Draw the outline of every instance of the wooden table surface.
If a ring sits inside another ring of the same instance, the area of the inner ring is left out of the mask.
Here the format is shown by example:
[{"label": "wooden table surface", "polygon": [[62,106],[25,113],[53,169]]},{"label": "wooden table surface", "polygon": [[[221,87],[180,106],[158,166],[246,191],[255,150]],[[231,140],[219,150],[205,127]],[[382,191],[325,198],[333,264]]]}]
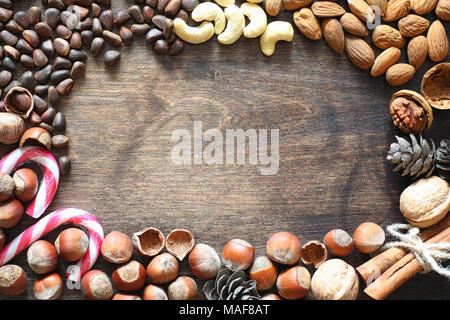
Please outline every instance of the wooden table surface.
[{"label": "wooden table surface", "polygon": [[[363,221],[373,221],[383,226],[404,221],[398,208],[400,192],[408,185],[408,180],[392,173],[391,165],[384,159],[396,132],[389,115],[388,104],[392,93],[400,89],[388,86],[382,76],[373,80],[368,73],[353,66],[344,55],[334,54],[324,41],[312,42],[295,30],[294,40],[290,43],[278,43],[273,57],[265,57],[259,50],[259,40],[242,38],[231,46],[220,45],[215,38],[202,45],[187,45],[183,54],[175,57],[155,55],[143,38],[137,38],[132,46],[121,47],[122,59],[117,67],[107,70],[101,57],[89,57],[86,77],[76,82],[71,95],[62,99],[59,109],[65,113],[68,121],[67,134],[71,140],[68,152],[73,160],[71,175],[61,178],[57,194],[47,212],[66,207],[78,207],[92,212],[102,222],[105,232],[119,230],[129,235],[145,227],[157,227],[167,235],[174,228],[185,228],[193,232],[197,243],[208,243],[220,253],[226,242],[233,238],[244,238],[255,246],[257,255],[265,254],[265,244],[271,234],[278,231],[291,231],[304,242],[321,239],[332,228],[341,228],[351,233]],[[280,168],[275,176],[262,176],[254,165],[176,165],[170,159],[172,130],[185,128],[193,132],[193,120],[202,120],[204,129],[280,129]],[[418,275],[391,295],[391,299],[450,299],[450,283],[437,274]],[[435,111],[435,123],[426,135],[438,143],[441,138],[450,136],[450,114]],[[25,267],[29,280],[28,291],[18,298],[33,299],[32,287],[35,276],[27,265],[25,251],[11,262]],[[420,69],[412,81],[402,88],[419,90],[422,76],[433,64],[429,61]],[[31,218],[25,216],[17,227],[5,233],[10,240],[34,222]],[[355,267],[369,258],[355,251],[345,260]],[[63,299],[82,299],[80,291],[65,288]],[[95,267],[111,274],[115,267],[100,258]],[[16,8],[23,9],[41,1],[15,1]],[[123,8],[133,2],[113,0],[113,9]],[[279,19],[292,22],[292,12],[281,12]],[[63,228],[59,229],[44,238],[52,242]],[[185,260],[182,264],[182,274],[190,274]],[[135,258],[147,265],[148,261],[135,254]],[[59,274],[64,274],[66,264],[58,268]]]}]

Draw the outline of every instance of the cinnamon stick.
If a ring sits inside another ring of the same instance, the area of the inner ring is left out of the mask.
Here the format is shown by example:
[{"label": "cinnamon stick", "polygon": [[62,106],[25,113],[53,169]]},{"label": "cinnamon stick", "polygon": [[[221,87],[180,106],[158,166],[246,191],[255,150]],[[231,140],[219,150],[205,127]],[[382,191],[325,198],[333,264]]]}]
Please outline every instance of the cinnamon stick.
[{"label": "cinnamon stick", "polygon": [[[402,258],[387,270],[363,291],[372,298],[378,300],[383,300],[410,278],[422,271],[422,268],[418,261],[412,253],[408,253]],[[425,242],[426,243],[445,243],[450,242],[450,227],[447,228]]]},{"label": "cinnamon stick", "polygon": [[[356,270],[363,280],[365,281],[366,285],[369,285],[388,269],[401,259],[408,254],[408,251],[402,248],[390,248],[368,261],[356,268]],[[446,217],[436,224],[432,226],[421,231],[420,236],[422,241],[426,241],[431,238],[438,234],[450,226],[450,215],[447,215]]]}]

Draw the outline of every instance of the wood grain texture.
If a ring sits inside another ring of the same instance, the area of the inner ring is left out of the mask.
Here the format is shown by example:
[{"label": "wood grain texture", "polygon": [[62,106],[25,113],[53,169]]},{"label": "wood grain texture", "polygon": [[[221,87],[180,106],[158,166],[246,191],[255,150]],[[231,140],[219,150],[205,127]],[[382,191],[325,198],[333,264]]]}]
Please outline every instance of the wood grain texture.
[{"label": "wood grain texture", "polygon": [[[271,58],[261,55],[258,39],[242,39],[230,46],[220,45],[215,38],[202,45],[187,45],[183,54],[175,57],[155,55],[143,38],[137,38],[132,46],[121,47],[122,59],[118,66],[109,70],[104,66],[103,57],[89,57],[86,77],[76,81],[72,94],[62,99],[59,109],[65,113],[68,121],[67,135],[71,138],[69,153],[73,160],[71,175],[62,178],[59,189],[48,212],[64,207],[78,207],[94,213],[103,224],[106,233],[117,229],[129,235],[145,227],[159,227],[166,235],[174,228],[186,228],[193,232],[197,243],[207,243],[220,252],[227,241],[233,238],[246,239],[254,245],[259,256],[265,254],[265,244],[272,233],[285,230],[296,234],[302,241],[319,240],[332,228],[342,228],[351,233],[363,221],[373,221],[383,226],[404,221],[398,207],[399,195],[409,181],[391,173],[392,168],[384,158],[395,133],[387,106],[392,93],[400,89],[388,86],[382,76],[373,80],[368,73],[353,66],[344,55],[336,55],[323,40],[316,42],[307,39],[296,30],[293,43],[278,43],[275,54]],[[193,129],[193,120],[202,120],[204,129],[251,128],[280,129],[280,170],[275,176],[261,176],[256,167],[251,165],[181,166],[173,164],[170,159],[172,130],[180,128]],[[425,274],[411,280],[389,298],[396,299],[450,299],[449,282],[434,274]],[[435,110],[435,122],[426,136],[437,140],[450,136],[450,116],[445,112]],[[25,251],[11,262],[24,267],[29,278],[28,291],[17,298],[33,299],[32,287],[35,276],[27,266]],[[405,88],[419,91],[421,78],[432,63],[428,61]],[[6,231],[7,238],[11,239],[33,223],[32,218],[24,217],[17,228]],[[356,267],[369,258],[355,251],[345,260]],[[80,291],[65,288],[63,299],[82,299]],[[115,267],[100,258],[96,267],[111,274]],[[40,1],[14,1],[17,8],[25,8]],[[133,2],[113,0],[113,9],[120,9]],[[292,12],[282,12],[278,19],[292,21]],[[53,241],[62,228],[44,238]],[[190,274],[185,260],[182,264],[182,274]],[[65,264],[57,270],[64,275]],[[136,256],[145,265],[150,261]]]}]

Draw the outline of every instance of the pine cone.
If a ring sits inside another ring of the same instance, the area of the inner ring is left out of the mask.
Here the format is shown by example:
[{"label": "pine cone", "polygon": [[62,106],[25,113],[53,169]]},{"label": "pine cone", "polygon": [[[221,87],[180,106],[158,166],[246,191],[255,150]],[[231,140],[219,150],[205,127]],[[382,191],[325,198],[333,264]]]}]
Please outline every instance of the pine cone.
[{"label": "pine cone", "polygon": [[258,300],[261,298],[256,287],[258,283],[254,280],[247,280],[247,274],[243,271],[236,271],[234,272],[227,268],[219,270],[215,280],[211,280],[206,283],[203,289],[204,294],[208,300]]},{"label": "pine cone", "polygon": [[394,166],[395,164],[394,173],[403,169],[402,176],[409,175],[415,179],[421,176],[429,177],[433,173],[435,165],[435,146],[432,140],[427,141],[420,136],[420,145],[413,134],[410,134],[411,143],[404,138],[396,136],[397,142],[391,144],[387,158]]},{"label": "pine cone", "polygon": [[440,177],[447,180],[450,180],[450,140],[446,139],[442,139],[444,140],[441,140],[440,145],[437,149],[436,154],[436,168],[438,172]]}]

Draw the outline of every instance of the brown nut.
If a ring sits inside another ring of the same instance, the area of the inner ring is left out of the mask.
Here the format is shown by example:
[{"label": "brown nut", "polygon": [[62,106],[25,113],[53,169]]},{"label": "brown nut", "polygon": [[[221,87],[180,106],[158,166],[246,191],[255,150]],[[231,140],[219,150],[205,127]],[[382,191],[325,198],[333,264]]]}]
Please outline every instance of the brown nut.
[{"label": "brown nut", "polygon": [[32,111],[34,106],[34,102],[32,94],[25,88],[21,87],[14,87],[9,90],[5,97],[4,101],[5,105],[5,109],[9,112],[15,113],[24,118],[28,118]]},{"label": "brown nut", "polygon": [[137,291],[141,289],[144,285],[146,280],[146,271],[144,267],[139,262],[135,261],[131,261],[126,264],[119,267],[112,273],[112,278],[113,282],[119,290],[124,291]]},{"label": "brown nut", "polygon": [[302,248],[302,254],[301,258],[304,264],[308,265],[313,264],[315,268],[318,268],[327,258],[327,251],[325,245],[318,241],[308,241]]},{"label": "brown nut", "polygon": [[181,229],[177,229],[170,232],[166,239],[166,247],[167,251],[176,257],[181,261],[185,258],[188,253],[194,248],[194,244],[195,240],[191,232],[187,230]]},{"label": "brown nut", "polygon": [[450,63],[446,62],[447,63],[441,63],[433,67],[426,72],[423,78],[421,86],[422,93],[425,99],[430,103],[432,107],[445,110],[450,109]]},{"label": "brown nut", "polygon": [[300,299],[304,297],[308,294],[310,287],[311,281],[311,277],[309,272],[306,268],[299,266],[293,266],[281,272],[277,279],[276,285],[280,296],[286,299],[292,300],[296,299]]},{"label": "brown nut", "polygon": [[10,198],[14,191],[15,186],[14,179],[9,175],[5,173],[1,172],[0,173],[0,201],[4,201]]},{"label": "brown nut", "polygon": [[415,182],[403,191],[400,197],[400,210],[408,222],[414,226],[422,228],[430,226],[443,219],[447,214],[450,209],[450,191],[448,183],[440,177],[435,176],[428,178],[419,180]]},{"label": "brown nut", "polygon": [[56,273],[53,273],[36,280],[33,287],[33,291],[35,296],[38,300],[55,300],[60,298],[62,294],[63,290],[63,282],[61,276]]},{"label": "brown nut", "polygon": [[149,264],[147,268],[147,275],[149,279],[152,283],[159,284],[165,284],[175,280],[178,275],[179,267],[178,261],[175,257],[168,253],[163,253],[153,258],[153,259]]},{"label": "brown nut", "polygon": [[18,170],[14,173],[13,178],[15,185],[15,189],[14,193],[16,198],[24,202],[30,201],[36,195],[38,188],[38,178],[35,172],[28,168],[23,168]]},{"label": "brown nut", "polygon": [[84,295],[87,299],[94,300],[108,300],[112,298],[113,294],[113,289],[110,280],[107,275],[103,272],[99,270],[91,270],[83,276],[81,283],[81,288]]},{"label": "brown nut", "polygon": [[220,269],[221,265],[221,260],[219,256],[213,248],[208,245],[204,244],[197,244],[192,251],[189,256],[189,265],[192,272],[195,277],[202,279],[210,279],[215,277]]},{"label": "brown nut", "polygon": [[27,282],[26,274],[22,268],[16,265],[6,265],[0,268],[0,294],[13,295],[20,295],[26,290]]},{"label": "brown nut", "polygon": [[24,133],[26,129],[25,123],[23,119],[19,116],[15,114],[7,112],[0,112],[0,143],[9,145],[18,142]]},{"label": "brown nut", "polygon": [[42,275],[51,272],[57,268],[58,264],[58,254],[56,248],[50,243],[46,241],[42,240],[38,240],[30,246],[27,252],[27,260],[28,264],[33,271],[38,274]]},{"label": "brown nut", "polygon": [[43,128],[39,127],[32,127],[25,132],[20,141],[20,148],[27,146],[36,146],[40,147],[45,148],[48,150],[52,149],[51,148],[51,136],[49,132]]},{"label": "brown nut", "polygon": [[277,294],[271,293],[270,293],[263,295],[261,298],[261,300],[281,300],[281,299]]},{"label": "brown nut", "polygon": [[142,300],[138,295],[128,294],[124,294],[118,293],[113,296],[112,300]]},{"label": "brown nut", "polygon": [[345,231],[341,229],[335,229],[328,232],[325,236],[323,242],[326,247],[328,251],[334,255],[342,257],[347,256],[352,252],[354,246],[354,242],[351,236]]},{"label": "brown nut", "polygon": [[6,241],[6,238],[3,230],[1,228],[0,230],[0,249],[2,249],[3,248]]},{"label": "brown nut", "polygon": [[24,212],[24,208],[21,202],[15,199],[12,199],[8,201],[1,203],[0,208],[0,228],[6,228],[4,229],[12,228],[18,223],[22,216]]},{"label": "brown nut", "polygon": [[384,244],[385,238],[385,234],[382,228],[378,225],[372,222],[365,222],[358,226],[353,235],[354,242],[357,249],[362,253],[369,254],[374,252]]},{"label": "brown nut", "polygon": [[186,276],[179,277],[173,282],[169,285],[168,290],[168,294],[169,300],[195,300],[197,297],[197,285],[194,279]]},{"label": "brown nut", "polygon": [[291,265],[296,263],[300,259],[301,253],[301,243],[299,239],[294,235],[288,232],[279,232],[272,235],[268,241],[266,245],[267,255],[274,261],[283,264]]},{"label": "brown nut", "polygon": [[155,228],[146,228],[142,230],[133,234],[132,239],[133,244],[136,250],[142,255],[146,257],[151,257],[155,256],[160,253],[163,249],[165,244],[165,239],[163,233],[159,230]]},{"label": "brown nut", "polygon": [[394,126],[399,128],[402,131],[408,134],[412,133],[415,134],[420,134],[427,131],[431,127],[433,120],[433,114],[432,109],[424,97],[414,91],[406,90],[402,90],[393,94],[390,103],[390,113],[394,123]]},{"label": "brown nut", "polygon": [[58,253],[62,259],[69,262],[73,262],[78,260],[82,258],[86,253],[89,246],[89,240],[85,232],[77,228],[69,228],[60,233],[58,237],[55,242],[55,246]]},{"label": "brown nut", "polygon": [[278,276],[278,271],[274,264],[268,257],[260,256],[255,259],[251,268],[250,267],[249,275],[250,279],[257,281],[257,289],[263,291],[272,288],[276,281]]},{"label": "brown nut", "polygon": [[153,285],[149,284],[151,285],[146,286],[143,293],[143,300],[168,300],[168,298],[166,293],[163,288]]},{"label": "brown nut", "polygon": [[222,261],[225,266],[233,271],[238,270],[245,270],[249,268],[252,264],[254,260],[255,253],[255,249],[251,244],[246,241],[239,239],[233,239],[226,244],[223,250],[222,255]]},{"label": "brown nut", "polygon": [[104,259],[109,262],[118,264],[126,262],[130,260],[133,252],[133,247],[131,239],[126,235],[122,233],[117,231],[113,231],[106,236],[102,243],[101,248],[101,252]]}]

